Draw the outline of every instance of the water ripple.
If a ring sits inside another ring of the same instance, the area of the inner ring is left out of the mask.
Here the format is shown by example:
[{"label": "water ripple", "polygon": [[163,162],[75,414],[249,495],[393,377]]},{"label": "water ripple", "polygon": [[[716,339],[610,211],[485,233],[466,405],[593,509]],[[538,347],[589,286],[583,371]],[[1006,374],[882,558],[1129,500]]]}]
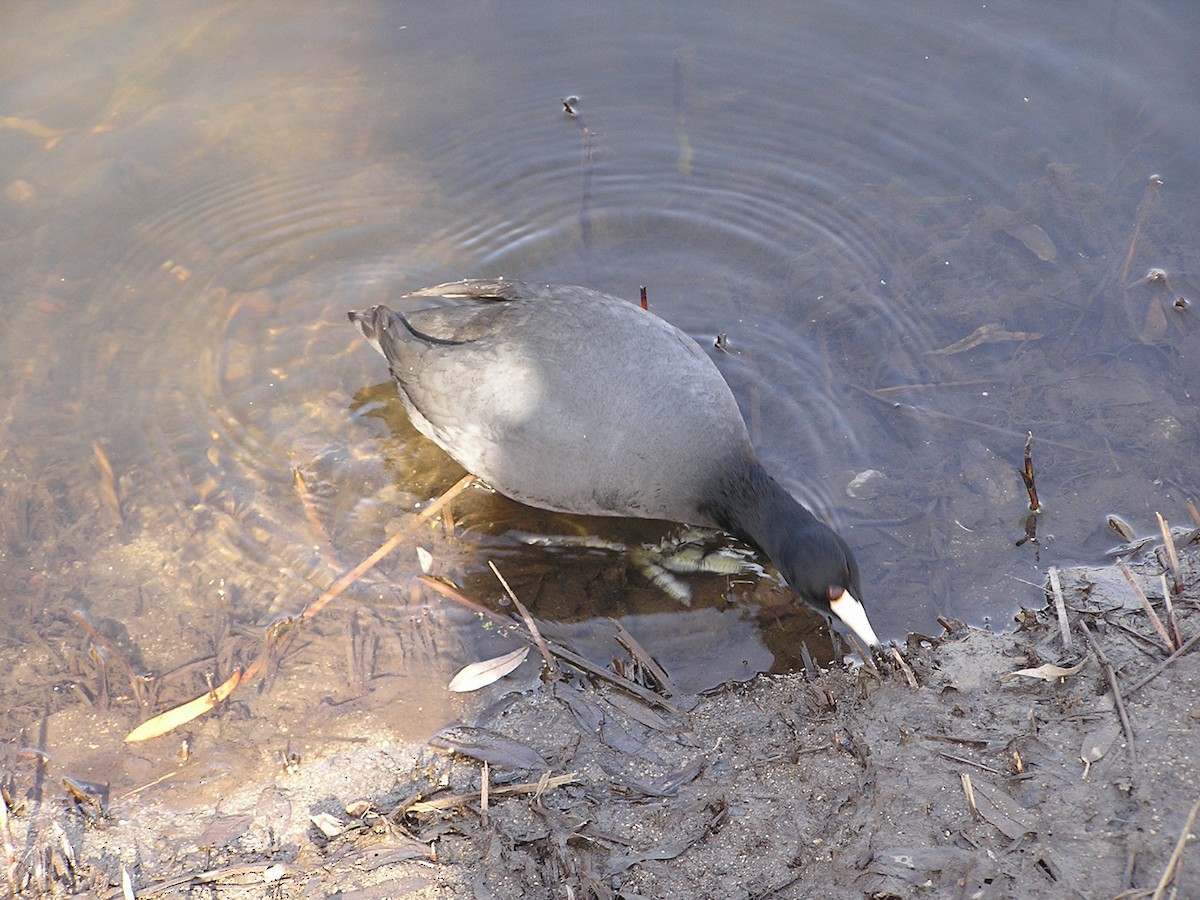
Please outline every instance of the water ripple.
[{"label": "water ripple", "polygon": [[[312,579],[328,582],[328,570],[293,484],[293,469],[304,471],[318,517],[332,523],[360,494],[337,489],[347,480],[388,483],[379,461],[363,460],[339,439],[352,432],[346,400],[378,374],[364,375],[369,364],[343,310],[411,278],[393,254],[398,242],[423,247],[430,232],[424,186],[392,175],[339,168],[272,179],[217,178],[170,197],[162,214],[141,224],[131,248],[96,290],[92,327],[103,331],[105,318],[116,303],[137,325],[122,327],[120,356],[127,361],[118,375],[113,420],[131,417],[144,440],[147,461],[173,499],[145,503],[148,516],[156,507],[189,521],[199,555],[218,571],[235,559],[262,601],[282,595],[291,609],[313,595]],[[379,526],[378,516],[362,523],[368,531]],[[429,248],[417,257],[432,258],[440,251]]]}]

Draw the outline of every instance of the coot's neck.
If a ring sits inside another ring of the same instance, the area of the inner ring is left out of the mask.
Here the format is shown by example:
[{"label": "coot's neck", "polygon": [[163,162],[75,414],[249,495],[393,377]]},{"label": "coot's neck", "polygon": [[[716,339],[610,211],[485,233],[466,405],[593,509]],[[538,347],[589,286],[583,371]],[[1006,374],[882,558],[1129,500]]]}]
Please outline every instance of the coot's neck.
[{"label": "coot's neck", "polygon": [[752,543],[778,564],[786,555],[787,550],[802,542],[804,535],[826,527],[769,475],[755,457],[749,457],[727,467],[704,509],[722,528]]}]

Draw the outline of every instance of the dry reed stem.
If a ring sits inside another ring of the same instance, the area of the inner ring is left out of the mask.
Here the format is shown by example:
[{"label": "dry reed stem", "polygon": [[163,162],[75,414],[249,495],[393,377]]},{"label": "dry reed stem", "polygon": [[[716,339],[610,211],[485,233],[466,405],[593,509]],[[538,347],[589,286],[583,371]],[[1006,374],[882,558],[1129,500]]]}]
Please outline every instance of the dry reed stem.
[{"label": "dry reed stem", "polygon": [[1055,604],[1056,613],[1060,630],[1064,652],[1071,653],[1073,649],[1073,641],[1065,607],[1065,600],[1060,581],[1058,570],[1056,566],[1050,566],[1048,573]]},{"label": "dry reed stem", "polygon": [[1160,618],[1154,610],[1149,600],[1136,581],[1124,560],[1118,560],[1117,565],[1146,611],[1160,638],[1163,646],[1168,654],[1177,649],[1171,640]]}]

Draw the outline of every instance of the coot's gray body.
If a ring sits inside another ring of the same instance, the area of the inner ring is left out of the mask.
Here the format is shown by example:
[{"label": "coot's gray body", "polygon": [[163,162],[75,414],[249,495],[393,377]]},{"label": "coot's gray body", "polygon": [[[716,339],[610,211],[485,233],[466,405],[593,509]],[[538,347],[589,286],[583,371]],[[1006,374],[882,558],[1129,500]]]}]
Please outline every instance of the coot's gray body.
[{"label": "coot's gray body", "polygon": [[387,360],[400,397],[414,426],[467,469],[507,496],[530,505],[569,513],[657,518],[723,528],[752,541],[767,553],[800,597],[823,612],[835,612],[871,645],[878,642],[857,599],[859,570],[843,540],[800,505],[764,471],[755,454],[736,400],[712,360],[688,334],[633,304],[583,287],[527,284],[502,280],[457,282],[424,289],[408,296],[467,297],[477,302],[424,309],[400,315],[383,306],[349,314],[367,339]]}]

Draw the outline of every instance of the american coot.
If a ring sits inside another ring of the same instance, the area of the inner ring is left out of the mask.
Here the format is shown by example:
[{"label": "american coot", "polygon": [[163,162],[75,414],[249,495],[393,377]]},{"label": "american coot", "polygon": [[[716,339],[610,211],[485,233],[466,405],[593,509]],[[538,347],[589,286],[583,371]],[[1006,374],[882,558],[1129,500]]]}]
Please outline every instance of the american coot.
[{"label": "american coot", "polygon": [[530,505],[568,513],[653,518],[718,527],[739,536],[764,550],[799,597],[820,612],[837,616],[870,646],[879,642],[860,602],[859,570],[846,542],[787,493],[764,469],[753,450],[739,407],[717,367],[693,339],[658,316],[617,298],[578,286],[532,285],[501,279],[456,281],[412,292],[409,297],[469,298],[479,302],[425,309],[401,315],[383,306],[348,313],[369,343],[386,358],[400,397],[414,426],[468,470],[507,496]]}]

